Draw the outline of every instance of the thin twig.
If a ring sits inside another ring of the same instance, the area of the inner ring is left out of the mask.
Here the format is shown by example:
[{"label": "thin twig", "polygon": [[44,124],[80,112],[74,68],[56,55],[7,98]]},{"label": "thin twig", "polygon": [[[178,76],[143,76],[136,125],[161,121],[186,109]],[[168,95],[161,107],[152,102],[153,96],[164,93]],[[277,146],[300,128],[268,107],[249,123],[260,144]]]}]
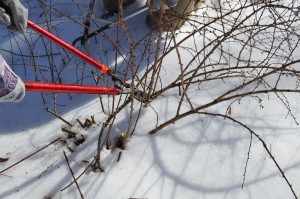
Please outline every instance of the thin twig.
[{"label": "thin twig", "polygon": [[67,121],[56,113],[52,111],[47,107],[43,108],[48,112],[55,116],[56,117],[61,120],[65,123],[70,126],[73,126],[73,124],[71,124],[71,123]]},{"label": "thin twig", "polygon": [[250,154],[252,143],[253,134],[251,132],[250,137],[251,135],[250,139],[250,142],[247,154],[247,158],[246,163],[244,170],[243,179],[242,188],[243,190],[245,182],[246,178],[246,175],[248,164],[250,158]]},{"label": "thin twig", "polygon": [[79,178],[83,176],[88,169],[90,169],[96,160],[96,158],[95,156],[92,162],[91,160],[91,162],[84,170],[78,177],[66,186],[59,191],[63,191],[70,187],[73,183],[75,183],[75,180],[78,180]]},{"label": "thin twig", "polygon": [[78,119],[75,120],[80,124],[80,125],[82,128],[86,128],[85,127],[82,122]]},{"label": "thin twig", "polygon": [[275,164],[282,176],[285,180],[289,187],[295,198],[297,198],[297,196],[291,184],[287,178],[284,172],[278,163],[275,159],[271,152],[268,148],[265,142],[259,135],[246,125],[239,121],[227,115],[215,113],[203,112],[198,112],[199,114],[208,115],[214,116],[221,117],[228,119],[238,124],[246,129],[258,139],[262,144],[264,148],[267,152],[271,158],[272,160]]},{"label": "thin twig", "polygon": [[77,133],[75,132],[71,129],[64,127],[62,127],[61,130],[66,133],[71,137],[76,137]]},{"label": "thin twig", "polygon": [[73,179],[76,185],[82,199],[84,199],[84,197],[80,189],[79,184],[78,184],[73,172],[73,171],[70,165],[67,157],[65,151],[63,153],[69,169],[71,173]]},{"label": "thin twig", "polygon": [[43,150],[49,146],[53,144],[62,138],[60,137],[56,139],[45,146],[41,148],[29,155],[23,158],[19,161],[13,164],[5,169],[1,171],[0,170],[0,174],[1,174],[15,166],[20,163],[36,154]]}]

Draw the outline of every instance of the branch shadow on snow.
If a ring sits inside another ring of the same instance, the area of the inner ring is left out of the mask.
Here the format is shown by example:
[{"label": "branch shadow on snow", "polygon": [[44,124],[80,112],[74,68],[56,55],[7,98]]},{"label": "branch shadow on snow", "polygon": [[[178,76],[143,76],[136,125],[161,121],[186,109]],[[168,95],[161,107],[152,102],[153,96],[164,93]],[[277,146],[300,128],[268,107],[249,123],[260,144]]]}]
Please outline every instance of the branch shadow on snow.
[{"label": "branch shadow on snow", "polygon": [[[82,73],[74,65],[82,66],[84,64],[76,62],[74,57],[57,47],[52,47],[53,52],[49,53],[50,49],[48,40],[43,38],[27,29],[27,36],[32,44],[32,52],[36,61],[34,67],[30,58],[30,54],[22,36],[17,34],[16,38],[12,39],[13,46],[11,46],[10,41],[6,40],[2,45],[4,49],[13,49],[12,52],[17,53],[12,55],[10,52],[2,51],[5,58],[9,64],[24,81],[35,81],[37,76],[40,81],[51,82],[51,74],[49,63],[55,65],[56,73],[63,71],[60,75],[61,81],[58,77],[54,82],[73,83],[78,80],[78,73]],[[22,149],[29,153],[31,148],[35,148],[40,146],[35,135],[39,134],[37,137],[44,135],[45,137],[44,141],[60,135],[57,132],[63,124],[51,115],[43,110],[43,107],[48,107],[53,109],[53,94],[46,94],[42,97],[40,93],[31,93],[27,92],[23,101],[19,103],[14,103],[0,104],[0,135],[7,135],[31,132],[31,140],[27,140],[26,143],[30,143],[27,147]],[[80,108],[84,106],[92,101],[100,102],[96,100],[99,97],[93,95],[59,94],[57,98],[56,108],[59,114],[69,121],[74,121],[79,115],[70,115],[70,112],[74,111],[81,115],[85,111]],[[91,39],[91,47],[81,49],[93,54],[93,56],[109,66],[114,65],[115,61],[115,49],[110,42],[106,42],[100,35],[98,38]],[[52,22],[57,26],[51,30],[62,39],[69,43],[80,34],[82,27],[69,21],[62,23],[59,19]],[[149,30],[145,25],[146,12],[129,23],[127,30],[138,33],[133,36],[138,40],[143,36],[147,34]],[[9,190],[2,190],[1,197],[9,196],[17,190],[23,190],[31,184],[39,181],[34,174],[27,180],[14,187]],[[48,170],[42,179],[47,181],[47,177],[54,173],[56,167],[60,167],[65,164],[64,160],[61,160]],[[62,184],[58,183],[53,189],[53,192],[57,191],[57,187],[61,186],[70,181],[71,177],[67,175],[61,179]],[[89,74],[83,77],[82,84],[93,84],[93,79]],[[115,38],[111,35],[117,29],[113,28],[102,34],[109,35],[112,40]],[[141,65],[139,69],[141,71],[147,67],[148,62]],[[117,39],[123,42],[127,38],[122,35]],[[92,111],[96,112],[101,112],[99,104],[98,103],[97,108]],[[46,55],[53,56],[54,62],[50,62],[51,58],[45,58]],[[101,52],[91,52],[91,49],[100,49]],[[66,60],[72,64],[62,66]],[[33,72],[37,66],[39,69],[38,74]],[[142,30],[135,24],[142,24]],[[52,128],[54,133],[48,127],[55,124]],[[120,60],[125,59],[120,54]]]},{"label": "branch shadow on snow", "polygon": [[[158,171],[158,175],[156,180],[146,185],[146,191],[143,182],[149,182],[146,177],[136,184],[136,187],[133,193],[137,193],[145,197],[153,191],[158,184],[161,184],[161,190],[171,185],[172,191],[167,194],[172,198],[179,197],[181,190],[191,190],[205,198],[206,195],[215,195],[224,196],[230,194],[236,190],[244,191],[241,188],[243,180],[242,176],[244,171],[246,159],[246,153],[248,149],[249,141],[249,134],[245,129],[238,128],[233,124],[228,124],[228,121],[220,120],[213,118],[202,118],[202,120],[188,122],[184,125],[190,125],[197,132],[193,139],[186,138],[185,129],[177,126],[171,127],[166,131],[160,132],[165,135],[150,138],[151,148],[154,156],[153,165]],[[266,168],[270,169],[266,159],[270,161],[267,154],[261,151],[262,155],[258,159],[259,165],[248,165],[244,190],[251,189],[253,185],[265,182],[277,176],[278,172],[276,168],[269,172],[264,172]],[[168,145],[166,140],[172,140],[172,142],[178,142],[178,146],[184,146],[174,151],[172,157],[169,155],[173,153],[168,148],[174,149],[174,147]],[[299,166],[299,162],[296,161],[283,169],[288,172],[295,169]],[[255,152],[252,152],[250,161],[256,162]],[[252,146],[263,149],[260,142]],[[188,134],[193,134],[189,128]],[[140,193],[141,187],[144,192]],[[161,137],[164,137],[162,142]]]},{"label": "branch shadow on snow", "polygon": [[[111,198],[118,195],[119,191],[130,190],[133,196],[139,196],[148,197],[159,185],[161,190],[160,199],[167,195],[171,198],[181,194],[181,188],[185,188],[204,197],[208,194],[221,194],[225,196],[231,191],[241,187],[242,179],[250,137],[247,132],[243,134],[245,130],[239,128],[227,121],[210,117],[197,117],[193,119],[187,118],[178,125],[174,124],[154,137],[146,134],[154,125],[147,127],[147,123],[156,124],[156,114],[148,108],[147,112],[143,110],[140,116],[143,123],[138,125],[136,135],[128,142],[128,149],[123,152],[124,156],[120,163],[130,165],[125,169],[121,170],[120,174],[126,175],[127,180],[121,180],[120,184],[111,191]],[[57,124],[57,119],[43,111],[42,107],[46,106],[53,107],[53,95],[46,95],[46,105],[38,93],[27,93],[25,100],[18,104],[0,104],[0,131],[1,135],[32,131],[31,148],[36,146],[36,134],[46,135],[50,134],[48,125]],[[123,70],[128,66],[127,60],[130,56],[128,50],[130,46],[127,42],[125,34],[120,27],[114,27],[96,37],[89,40],[89,46],[80,48],[113,69],[116,65],[118,75],[123,76]],[[57,108],[60,114],[73,122],[80,114],[95,114],[101,112],[99,101],[96,100],[97,96],[87,95],[66,95],[58,95]],[[67,170],[66,164],[61,151],[62,147],[58,147],[57,154],[61,153],[61,159],[50,161],[56,165],[48,169],[40,180],[35,173],[17,186],[1,192],[0,197],[3,198],[28,187],[33,183],[50,180],[54,176],[59,178],[51,187],[47,187],[49,195],[56,195],[59,189],[73,180],[68,172],[61,175],[55,170],[63,167]],[[103,163],[109,169],[104,173],[84,177],[79,181],[84,190],[98,189],[96,193],[84,192],[90,198],[94,198],[109,186],[115,179],[112,173],[117,154],[115,153],[104,158]],[[54,57],[59,70],[63,62],[59,56],[63,57],[70,62],[61,74],[63,83],[74,83],[93,84],[93,79],[88,73],[84,73],[79,68],[85,64],[74,60],[69,54],[54,48],[56,53],[61,54]],[[278,175],[277,169],[260,173],[266,166],[265,155],[256,158],[262,163],[251,172],[258,175],[246,180],[246,187],[251,189],[251,185],[263,182]],[[146,12],[126,24],[133,41],[137,41],[150,32],[145,24]],[[83,27],[70,21],[58,25],[56,30],[69,44],[81,32]],[[70,161],[80,161],[80,157],[76,159],[76,155],[82,153],[88,154],[87,159],[91,159],[95,153],[98,130],[87,139],[86,143],[76,149],[75,153],[70,157]],[[126,129],[130,115],[129,108],[125,108],[124,115],[118,117],[110,137],[113,138]],[[142,73],[154,60],[154,56],[145,61],[141,55],[141,61],[137,61],[140,65],[138,72]],[[159,123],[167,120],[169,115],[173,111],[167,106],[160,111]],[[15,68],[24,80],[34,80],[34,74],[25,74],[16,66]],[[295,161],[284,168],[285,171],[290,171],[299,166],[300,162]],[[73,165],[74,172],[78,174],[82,171],[83,165]],[[130,163],[130,154],[138,154],[140,158]],[[47,80],[51,78],[48,65],[42,73],[47,75]],[[48,156],[36,158],[38,162],[51,158],[51,151]],[[72,186],[66,192],[76,195],[76,187]],[[165,101],[158,102],[163,108],[163,103],[173,103],[171,99],[166,97]],[[261,121],[262,125],[256,129],[268,129],[269,125]],[[113,42],[122,44],[119,49],[112,45]],[[39,65],[47,65],[49,60],[42,60]],[[138,113],[134,110],[133,115],[134,120],[138,117]],[[144,159],[144,155],[153,158],[149,161]],[[39,53],[44,53],[46,50],[34,49]],[[148,141],[139,142],[145,135]],[[145,45],[137,49],[143,52]],[[103,38],[108,37],[114,42],[108,41]],[[59,126],[55,126],[53,130],[59,130]],[[175,143],[178,148],[170,147]],[[199,158],[203,164],[197,164]],[[78,77],[82,77],[82,81],[78,81]],[[98,23],[99,27],[105,23]],[[152,49],[156,45],[154,40]],[[126,77],[130,79],[130,72]],[[260,150],[257,154],[264,154]],[[47,42],[45,39],[38,42]],[[172,188],[164,191],[166,187]],[[92,112],[86,113],[85,109]],[[142,179],[138,174],[142,173]],[[249,122],[253,119],[248,117]],[[35,34],[33,41],[37,38]],[[186,130],[187,126],[192,127]],[[164,46],[164,42],[159,45]],[[255,143],[261,147],[260,143]],[[219,176],[214,178],[210,176]]]},{"label": "branch shadow on snow", "polygon": [[[243,181],[243,175],[246,162],[250,138],[250,134],[245,129],[238,127],[229,121],[212,117],[203,117],[199,116],[198,118],[186,118],[184,122],[179,125],[170,126],[167,130],[163,130],[160,134],[155,136],[145,135],[145,129],[139,125],[140,129],[128,143],[128,148],[123,153],[123,157],[120,162],[111,165],[111,161],[106,165],[110,165],[105,173],[101,174],[100,179],[88,179],[84,180],[87,187],[93,188],[97,187],[99,193],[86,193],[87,196],[94,197],[98,194],[100,194],[114,183],[114,188],[107,198],[116,198],[124,190],[130,190],[131,194],[125,197],[162,198],[173,198],[182,196],[181,190],[185,190],[187,197],[190,192],[196,193],[204,198],[208,195],[222,196],[244,192],[253,188],[253,185],[264,183],[268,183],[270,179],[277,178],[278,172],[274,165],[271,170],[269,164],[273,164],[264,150],[260,142],[253,140],[253,147],[259,152],[252,152],[250,162],[260,162],[259,165],[248,164],[244,189],[241,188]],[[283,168],[286,173],[294,171],[300,165],[299,161],[296,160]],[[116,123],[113,129],[121,129],[128,123],[127,119],[122,119]],[[116,173],[111,171],[116,169],[119,176],[127,176],[118,183],[114,181]],[[256,129],[263,131],[268,128],[268,124],[260,126]],[[279,136],[282,129],[274,129],[273,133]],[[133,160],[130,156],[134,154],[140,158]],[[157,188],[161,191],[160,197],[156,196]],[[127,168],[126,164],[132,165]],[[123,165],[118,168],[118,164]]]}]

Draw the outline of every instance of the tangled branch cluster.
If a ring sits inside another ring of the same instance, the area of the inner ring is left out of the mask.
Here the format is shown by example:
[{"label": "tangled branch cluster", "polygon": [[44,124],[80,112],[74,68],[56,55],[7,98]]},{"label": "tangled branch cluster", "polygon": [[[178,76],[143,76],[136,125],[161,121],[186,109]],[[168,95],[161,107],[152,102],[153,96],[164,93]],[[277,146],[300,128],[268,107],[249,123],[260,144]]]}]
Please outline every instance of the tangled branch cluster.
[{"label": "tangled branch cluster", "polygon": [[[130,113],[127,128],[123,130],[126,136],[125,141],[133,135],[140,120],[140,114],[142,109],[152,109],[152,104],[162,96],[178,93],[177,97],[178,103],[177,107],[168,117],[165,121],[160,121],[160,111],[153,108],[157,116],[157,122],[149,133],[153,135],[186,117],[199,114],[212,117],[222,117],[244,128],[251,134],[251,139],[245,168],[244,181],[251,149],[252,138],[256,137],[261,143],[273,161],[295,197],[297,197],[291,184],[264,141],[259,134],[230,115],[231,106],[243,99],[248,98],[258,101],[261,106],[262,96],[275,96],[285,107],[290,117],[298,124],[297,118],[291,109],[287,93],[300,93],[299,51],[300,34],[299,17],[300,1],[290,1],[237,1],[223,1],[220,8],[208,3],[192,14],[183,28],[176,31],[162,32],[153,30],[137,39],[123,20],[122,11],[117,16],[118,23],[114,30],[117,33],[113,36],[101,32],[94,41],[103,40],[113,46],[114,59],[111,67],[134,87],[138,87],[148,94],[150,101],[146,104],[135,101],[132,95],[123,95],[119,97],[107,98],[106,104],[100,96],[101,109],[109,115],[100,129],[95,157],[89,166],[95,170],[100,169],[101,152],[113,135],[112,131],[114,124],[118,121],[116,116],[126,109]],[[27,39],[27,43],[30,50],[30,55],[12,53],[14,57],[21,57],[24,68],[28,61],[32,64],[36,80],[60,82],[64,71],[73,58],[64,52],[58,52],[62,57],[61,66],[54,63],[52,58],[57,55],[56,51],[45,42],[46,53],[50,66],[36,65],[36,56],[33,50],[36,41]],[[81,83],[86,79],[90,78],[98,84],[112,85],[113,83],[107,78],[88,68],[82,63],[76,65],[76,83]],[[202,100],[195,93],[201,93],[201,89],[214,84],[222,84],[222,88],[208,99]],[[171,55],[177,63],[173,64],[171,81],[161,81],[170,68],[165,61]],[[226,113],[214,112],[209,110],[223,103],[229,104]],[[94,54],[104,62],[108,51],[103,54]],[[55,6],[46,7],[44,3],[40,2],[43,9],[55,8]],[[49,18],[45,17],[45,21],[51,30]],[[54,105],[56,109],[56,95],[53,94]],[[189,57],[181,57],[189,53]],[[126,45],[120,41],[125,40]],[[51,76],[45,74],[50,72]],[[76,23],[81,23],[73,19]],[[76,183],[76,178],[72,174]]]}]

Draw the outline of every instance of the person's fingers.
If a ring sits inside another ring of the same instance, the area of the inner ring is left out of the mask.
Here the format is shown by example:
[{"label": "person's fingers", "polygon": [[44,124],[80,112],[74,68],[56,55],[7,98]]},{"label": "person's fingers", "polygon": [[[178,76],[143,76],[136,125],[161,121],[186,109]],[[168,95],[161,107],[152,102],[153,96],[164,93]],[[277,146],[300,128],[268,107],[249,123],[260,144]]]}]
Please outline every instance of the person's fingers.
[{"label": "person's fingers", "polygon": [[26,29],[27,25],[28,15],[28,10],[21,4],[19,4],[15,6],[12,10],[12,12],[14,24],[16,26],[18,30],[22,30]]},{"label": "person's fingers", "polygon": [[0,19],[2,22],[8,26],[12,25],[11,24],[11,18],[6,12],[5,14],[5,10],[2,8],[0,8]]}]

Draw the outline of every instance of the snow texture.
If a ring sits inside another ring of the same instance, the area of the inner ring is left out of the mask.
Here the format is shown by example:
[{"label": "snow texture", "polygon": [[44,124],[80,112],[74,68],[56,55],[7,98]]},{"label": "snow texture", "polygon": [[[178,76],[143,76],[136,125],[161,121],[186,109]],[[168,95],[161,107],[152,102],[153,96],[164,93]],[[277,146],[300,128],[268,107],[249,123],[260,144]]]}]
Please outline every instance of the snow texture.
[{"label": "snow texture", "polygon": [[[129,119],[140,117],[133,136],[128,139],[126,150],[111,150],[103,149],[101,153],[101,165],[106,172],[94,172],[89,170],[77,181],[85,198],[125,199],[130,198],[166,199],[185,198],[191,199],[248,198],[264,198],[281,199],[294,198],[293,194],[260,141],[253,136],[244,184],[242,188],[251,135],[247,129],[223,117],[195,114],[177,121],[153,135],[147,134],[157,126],[174,117],[179,101],[178,88],[167,92],[150,103],[151,106],[143,107],[139,113],[140,105],[137,101],[130,105],[134,110],[132,114],[129,106],[119,113],[112,128],[112,134],[117,135],[127,130]],[[81,198],[75,183],[62,191],[73,179],[63,154],[64,150],[75,176],[81,175],[96,153],[99,133],[108,115],[102,111],[98,95],[61,94],[57,96],[57,111],[65,119],[76,125],[72,129],[82,134],[86,140],[80,146],[75,146],[73,142],[67,139],[66,143],[56,142],[48,147],[4,172],[3,170],[36,151],[59,137],[68,137],[61,130],[66,124],[43,109],[45,106],[53,110],[53,94],[28,93],[21,103],[0,103],[0,157],[7,161],[0,162],[0,198]],[[205,111],[225,114],[231,104],[230,115],[258,133],[265,141],[268,148],[280,165],[299,198],[300,195],[300,160],[299,145],[300,141],[299,128],[282,103],[275,95],[262,95],[260,104],[254,97],[244,98],[237,103],[223,102]],[[83,63],[58,47],[50,46],[50,42],[27,28],[26,35],[27,41],[19,33],[9,33],[3,25],[0,30],[1,41],[0,46],[1,53],[15,72],[25,81],[51,81],[50,65],[52,64],[64,83],[92,84],[95,79],[87,72],[82,72]],[[48,20],[42,17],[46,14],[38,1],[27,1],[23,4],[29,9],[29,18],[69,43],[82,34],[82,22],[87,10],[88,1],[44,1],[56,9],[48,9]],[[116,47],[102,37],[92,38],[87,48],[76,46],[114,69],[116,61],[119,74],[123,73],[124,63],[120,62],[129,56],[128,52],[119,54],[116,60]],[[192,86],[188,92],[193,104],[201,105],[209,102],[229,89],[239,85],[239,80],[219,80]],[[175,52],[171,52],[164,58],[159,84],[167,85],[174,80],[180,72],[179,62]],[[125,22],[133,41],[138,41],[151,31],[145,24],[147,11]],[[180,48],[183,65],[189,64],[193,53],[203,46],[203,35],[199,34],[185,41],[186,48]],[[297,120],[300,116],[299,95],[285,94],[289,101],[289,106]],[[97,6],[100,2],[96,2],[94,13],[95,22],[91,25],[95,29],[108,22],[100,19],[102,12]],[[81,128],[76,119],[83,121],[93,115],[97,123],[86,129]],[[192,28],[192,24],[185,24],[177,35],[178,41],[184,38]],[[143,60],[137,74],[139,78],[155,59]],[[143,5],[145,1],[138,1],[124,10],[124,16]],[[224,52],[230,52],[234,54],[239,48],[229,42],[223,46]],[[242,58],[265,59],[264,54],[253,54],[241,53]],[[128,46],[124,31],[119,31],[119,45]],[[114,42],[118,28],[114,27],[105,32]],[[294,78],[283,78],[282,86],[290,87],[294,82]],[[112,97],[103,96],[104,107],[111,107]],[[206,37],[218,35],[224,26],[215,28],[215,32],[207,33]],[[189,111],[190,105],[185,101],[180,112]],[[137,58],[143,54],[143,45],[136,52]],[[156,42],[148,50],[154,54],[156,47]],[[46,56],[54,53],[53,62]],[[202,60],[198,59],[190,67],[194,67]],[[211,60],[217,59],[219,55],[212,55]],[[35,66],[29,57],[33,54]],[[292,56],[299,57],[299,50]],[[250,90],[254,88],[248,87],[244,91]],[[121,151],[121,159],[117,160]],[[75,151],[70,152],[68,147]]]}]

